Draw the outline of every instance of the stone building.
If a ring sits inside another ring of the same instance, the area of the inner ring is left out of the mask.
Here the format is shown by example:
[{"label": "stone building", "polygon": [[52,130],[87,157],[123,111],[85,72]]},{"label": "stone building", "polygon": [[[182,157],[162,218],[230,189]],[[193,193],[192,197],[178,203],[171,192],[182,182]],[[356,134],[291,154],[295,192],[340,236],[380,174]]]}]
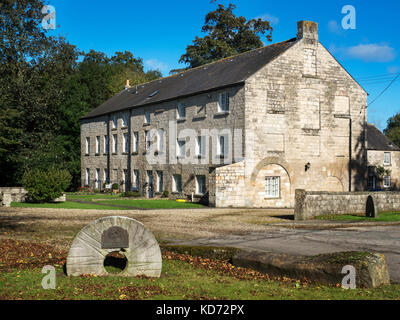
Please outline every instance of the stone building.
[{"label": "stone building", "polygon": [[295,38],[231,57],[158,80],[125,89],[81,119],[82,160],[82,184],[101,190],[105,181],[119,183],[124,190],[138,190],[148,197],[153,197],[168,189],[170,198],[193,197],[196,202],[201,200],[218,207],[293,207],[295,189],[318,191],[356,191],[365,189],[367,180],[365,139],[367,94],[363,89],[318,40],[318,24],[301,20]]},{"label": "stone building", "polygon": [[[387,137],[372,124],[367,124],[367,142],[368,164],[368,190],[400,190],[400,148],[397,146]],[[382,169],[382,173],[378,172]]]}]

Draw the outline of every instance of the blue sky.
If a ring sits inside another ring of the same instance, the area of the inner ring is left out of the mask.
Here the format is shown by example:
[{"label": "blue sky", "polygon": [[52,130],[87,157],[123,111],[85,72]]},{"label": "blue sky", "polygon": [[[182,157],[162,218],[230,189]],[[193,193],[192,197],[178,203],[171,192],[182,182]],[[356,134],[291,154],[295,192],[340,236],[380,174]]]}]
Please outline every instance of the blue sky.
[{"label": "blue sky", "polygon": [[[400,1],[392,0],[373,1],[369,0],[318,0],[301,1],[231,0],[237,7],[235,13],[248,18],[263,17],[269,20],[274,28],[273,35],[273,43],[296,37],[297,20],[311,20],[319,23],[320,42],[330,50],[344,67],[356,78],[369,94],[370,104],[400,71],[400,38],[398,34],[400,27],[399,17]],[[163,1],[159,0],[146,1],[126,0],[49,0],[49,4],[56,8],[56,30],[49,33],[65,36],[69,42],[76,45],[82,50],[87,51],[94,49],[110,55],[117,51],[129,50],[137,57],[142,57],[146,69],[159,69],[166,77],[171,69],[184,67],[177,62],[195,36],[202,36],[201,29],[206,14],[217,7],[208,0],[196,0],[192,1],[176,0]],[[400,111],[400,77],[368,110],[368,120],[382,130],[386,127],[387,119]],[[345,16],[341,9],[346,5],[352,5],[356,11],[356,30],[343,30],[341,21]],[[230,1],[219,1],[226,6]]]}]

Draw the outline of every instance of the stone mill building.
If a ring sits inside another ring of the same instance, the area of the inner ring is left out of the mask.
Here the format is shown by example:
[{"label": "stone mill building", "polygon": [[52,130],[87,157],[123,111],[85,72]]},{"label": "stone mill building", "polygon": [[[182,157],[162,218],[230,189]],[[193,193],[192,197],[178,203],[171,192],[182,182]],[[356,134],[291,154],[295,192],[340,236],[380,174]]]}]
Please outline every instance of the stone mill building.
[{"label": "stone mill building", "polygon": [[295,38],[244,53],[144,84],[129,86],[81,119],[82,165],[82,185],[102,189],[105,182],[118,183],[123,190],[136,190],[148,197],[155,197],[167,190],[170,198],[183,197],[205,202],[218,207],[294,207],[295,188],[316,191],[350,191],[365,190],[367,182],[367,154],[366,150],[367,94],[362,88],[318,40],[318,24],[300,20]]}]

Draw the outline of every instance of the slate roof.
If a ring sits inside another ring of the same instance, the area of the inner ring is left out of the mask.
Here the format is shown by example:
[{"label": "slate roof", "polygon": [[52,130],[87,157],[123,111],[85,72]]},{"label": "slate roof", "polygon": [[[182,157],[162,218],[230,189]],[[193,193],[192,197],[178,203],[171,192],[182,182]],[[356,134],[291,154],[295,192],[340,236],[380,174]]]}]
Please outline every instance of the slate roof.
[{"label": "slate roof", "polygon": [[280,55],[295,44],[298,39],[294,38],[289,40],[257,49],[224,59],[179,73],[178,74],[139,85],[137,94],[135,87],[122,91],[105,102],[82,118],[82,119],[91,118],[123,110],[171,100],[204,92],[243,83],[250,76]]},{"label": "slate roof", "polygon": [[400,148],[396,146],[393,142],[378,129],[372,124],[367,124],[367,134],[368,150],[390,151],[400,151]]}]

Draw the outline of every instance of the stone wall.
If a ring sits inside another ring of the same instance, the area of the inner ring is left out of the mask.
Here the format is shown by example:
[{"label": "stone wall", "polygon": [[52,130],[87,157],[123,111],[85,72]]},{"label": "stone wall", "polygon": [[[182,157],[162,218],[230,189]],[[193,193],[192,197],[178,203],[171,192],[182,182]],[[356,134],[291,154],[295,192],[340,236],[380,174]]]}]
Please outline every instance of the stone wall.
[{"label": "stone wall", "polygon": [[27,194],[27,192],[24,188],[20,187],[0,187],[0,193],[7,193],[11,194],[12,200],[14,202],[21,202],[25,201],[25,198]]},{"label": "stone wall", "polygon": [[246,207],[246,200],[243,195],[245,194],[245,190],[244,167],[244,162],[240,162],[230,165],[221,167],[216,169],[215,186],[216,184],[215,191],[215,203],[216,207],[228,207],[232,206],[239,207]]},{"label": "stone wall", "polygon": [[400,211],[400,192],[309,192],[298,188],[295,192],[295,220],[307,220],[318,216],[325,215],[356,214],[365,214],[367,201],[369,196],[373,197],[374,204],[378,211],[381,212]]}]

